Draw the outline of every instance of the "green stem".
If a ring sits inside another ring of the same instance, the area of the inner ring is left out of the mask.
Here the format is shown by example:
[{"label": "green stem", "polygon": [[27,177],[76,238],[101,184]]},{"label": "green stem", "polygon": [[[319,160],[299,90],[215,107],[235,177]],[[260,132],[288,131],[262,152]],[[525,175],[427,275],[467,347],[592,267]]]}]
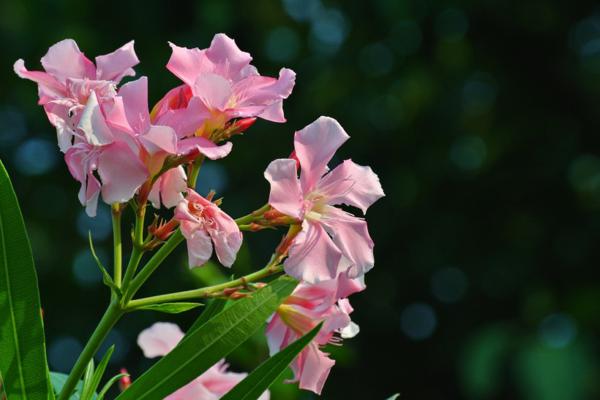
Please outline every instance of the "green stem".
[{"label": "green stem", "polygon": [[113,242],[114,254],[113,268],[114,274],[113,280],[116,286],[119,287],[121,286],[122,273],[122,250],[121,227],[121,210],[119,204],[113,204],[112,209]]},{"label": "green stem", "polygon": [[146,208],[146,203],[139,205],[136,212],[136,219],[133,236],[133,247],[129,262],[127,266],[123,282],[123,286],[125,290],[128,288],[130,282],[133,278],[144,253],[144,227]]},{"label": "green stem", "polygon": [[57,400],[65,400],[69,399],[89,362],[93,357],[112,328],[124,313],[116,302],[111,302],[105,313],[76,362],[67,379]]},{"label": "green stem", "polygon": [[245,285],[250,282],[254,282],[283,271],[283,265],[268,265],[260,270],[237,279],[224,283],[197,289],[172,293],[133,300],[128,303],[126,311],[131,311],[145,306],[162,303],[176,301],[191,299],[205,298],[209,297],[226,289]]},{"label": "green stem", "polygon": [[188,187],[194,189],[195,189],[198,176],[200,169],[205,158],[202,154],[194,161],[190,172],[188,175]]},{"label": "green stem", "polygon": [[249,214],[245,216],[235,219],[235,221],[238,226],[242,225],[246,225],[252,222],[261,217],[264,213],[270,209],[270,205],[269,204],[265,204],[265,205]]},{"label": "green stem", "polygon": [[126,289],[126,292],[123,298],[125,304],[127,304],[143,284],[165,259],[184,239],[184,238],[180,230],[178,228],[171,236],[158,250],[140,271],[136,277],[131,282]]}]

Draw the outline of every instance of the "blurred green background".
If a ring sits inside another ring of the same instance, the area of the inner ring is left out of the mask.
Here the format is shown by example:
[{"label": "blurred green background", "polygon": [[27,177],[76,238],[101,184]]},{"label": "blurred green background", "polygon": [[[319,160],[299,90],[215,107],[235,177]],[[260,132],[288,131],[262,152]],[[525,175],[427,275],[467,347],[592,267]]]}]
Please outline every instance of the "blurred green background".
[{"label": "blurred green background", "polygon": [[[377,265],[367,276],[368,290],[352,297],[361,334],[332,351],[337,361],[323,392],[324,399],[381,399],[399,391],[404,399],[526,399],[557,400],[600,398],[600,245],[600,7],[593,1],[561,2],[539,1],[518,2],[482,1],[451,2],[386,0],[362,1],[292,0],[140,2],[108,1],[100,2],[11,0],[0,2],[0,154],[13,177],[32,240],[41,283],[50,365],[56,371],[67,371],[107,303],[107,292],[88,252],[86,234],[92,228],[99,253],[110,260],[110,216],[105,206],[96,219],[87,218],[77,200],[78,185],[71,179],[56,146],[54,132],[36,101],[36,87],[12,74],[12,62],[23,57],[30,69],[39,69],[39,59],[51,44],[70,36],[90,58],[111,51],[133,38],[140,61],[137,72],[150,77],[151,103],[179,82],[164,67],[171,52],[166,41],[189,47],[207,47],[214,32],[226,32],[254,56],[254,63],[263,74],[274,75],[282,65],[298,72],[296,89],[285,105],[288,124],[258,122],[245,136],[236,138],[233,153],[221,162],[207,164],[202,171],[199,191],[214,188],[225,197],[224,210],[237,217],[264,204],[269,188],[261,174],[270,160],[290,154],[293,133],[323,114],[337,118],[352,137],[338,153],[336,163],[348,157],[377,171],[388,196],[369,209],[368,219],[375,246]],[[108,339],[118,346],[110,368],[127,367],[135,378],[149,365],[134,342],[138,333],[156,320],[171,320],[187,329],[196,315],[194,311],[174,317],[146,312],[126,317]],[[223,278],[227,272],[212,266],[193,274],[188,271],[182,250],[150,281],[145,294],[193,287]],[[277,232],[246,234],[246,244],[234,274],[263,265],[279,237]],[[266,355],[264,339],[259,336],[229,358],[235,371],[250,370]],[[310,399],[315,396],[281,385],[274,389],[274,399]]]}]

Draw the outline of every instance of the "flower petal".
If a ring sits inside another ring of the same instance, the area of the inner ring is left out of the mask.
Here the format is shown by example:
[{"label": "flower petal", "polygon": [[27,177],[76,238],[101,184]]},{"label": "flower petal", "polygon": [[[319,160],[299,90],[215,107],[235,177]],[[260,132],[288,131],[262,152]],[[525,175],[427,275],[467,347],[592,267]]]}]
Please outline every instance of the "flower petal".
[{"label": "flower petal", "polygon": [[106,122],[103,114],[100,108],[96,94],[92,90],[87,103],[83,111],[77,128],[83,132],[88,143],[95,146],[106,145],[112,143],[114,139],[114,135]]},{"label": "flower petal", "polygon": [[144,134],[139,136],[140,141],[144,147],[150,154],[154,154],[160,151],[162,151],[172,155],[177,154],[177,136],[175,132],[171,127],[165,126],[150,126],[148,130]]},{"label": "flower petal", "polygon": [[297,168],[296,161],[292,159],[278,159],[271,162],[264,173],[265,178],[269,181],[271,188],[269,198],[269,204],[279,211],[287,215],[297,218],[301,218],[303,200],[303,196],[297,174]]},{"label": "flower petal", "polygon": [[243,240],[243,236],[234,220],[228,215],[215,205],[212,205],[214,213],[214,220],[215,226],[207,229],[213,241],[217,256],[221,264],[229,268],[234,262]]},{"label": "flower petal", "polygon": [[105,55],[99,56],[95,58],[97,70],[96,71],[96,78],[99,80],[108,80],[118,82],[125,76],[135,76],[135,71],[131,68],[138,64],[139,60],[134,50],[134,41],[132,40],[113,52]]},{"label": "flower petal", "polygon": [[182,193],[187,190],[187,178],[183,167],[179,166],[169,170],[163,174],[154,185],[148,197],[148,198],[156,209],[160,209],[161,203],[167,208],[171,208],[177,205],[183,198]]},{"label": "flower petal", "polygon": [[118,95],[114,100],[112,105],[106,107],[107,122],[111,125],[131,134],[143,134],[150,126],[150,120],[148,108],[148,80],[145,76],[133,81],[129,82],[123,85],[118,91]]},{"label": "flower petal", "polygon": [[148,171],[144,165],[126,143],[118,141],[105,147],[99,157],[98,164],[98,170],[102,183],[102,196],[104,201],[109,204],[126,202],[130,200],[141,185],[148,177]]},{"label": "flower petal", "polygon": [[331,206],[327,206],[325,216],[321,221],[325,228],[331,235],[336,246],[340,249],[344,256],[350,260],[352,265],[348,272],[349,278],[355,278],[363,275],[374,266],[374,259],[373,250],[374,244],[369,234],[366,221],[356,217],[340,209]]},{"label": "flower petal", "polygon": [[227,142],[221,145],[218,145],[211,141],[203,137],[191,137],[180,140],[178,146],[178,154],[183,155],[188,154],[195,149],[196,149],[202,154],[212,160],[223,158],[231,152],[233,144],[231,142]]},{"label": "flower petal", "polygon": [[344,204],[360,208],[365,214],[370,205],[385,195],[382,188],[377,175],[367,166],[361,166],[349,160],[346,160],[322,178],[318,185],[318,191],[328,197],[328,204]]},{"label": "flower petal", "polygon": [[224,110],[233,93],[232,87],[230,82],[222,76],[212,73],[202,73],[197,77],[192,88],[193,96],[200,98],[206,107],[211,110]]},{"label": "flower petal", "polygon": [[303,363],[299,380],[299,388],[312,391],[315,393],[320,395],[325,382],[335,361],[331,359],[323,352],[319,348],[315,342],[311,342],[303,351]]},{"label": "flower petal", "polygon": [[193,86],[198,75],[203,71],[210,71],[212,67],[212,63],[207,59],[203,51],[202,51],[197,48],[190,49],[177,46],[172,43],[168,43],[172,49],[172,54],[167,64],[167,69],[188,85]]},{"label": "flower petal", "polygon": [[285,272],[296,278],[310,283],[314,283],[335,278],[338,274],[342,254],[320,224],[306,221],[303,224],[303,230],[299,233],[289,251],[289,255],[284,264]]},{"label": "flower petal", "polygon": [[94,65],[80,50],[74,40],[70,39],[66,39],[51,46],[45,56],[41,60],[42,65],[47,73],[51,74],[59,81],[64,84],[68,78],[81,78],[96,79],[96,69]]},{"label": "flower petal", "polygon": [[184,334],[176,324],[164,322],[157,322],[150,327],[142,331],[139,335],[137,341],[138,346],[142,349],[145,357],[152,358],[159,356],[164,356],[174,349],[184,336]]},{"label": "flower petal", "polygon": [[215,64],[215,68],[214,72],[227,78],[234,81],[240,79],[244,70],[253,59],[250,54],[239,49],[234,40],[222,33],[219,33],[214,36],[210,46],[206,51],[206,56]]},{"label": "flower petal", "polygon": [[295,152],[301,167],[301,182],[304,193],[310,192],[324,173],[326,172],[327,165],[336,151],[349,137],[342,127],[335,119],[323,116],[301,130],[295,133]]},{"label": "flower petal", "polygon": [[27,70],[22,59],[18,59],[14,64],[13,69],[18,76],[24,79],[28,79],[37,83],[38,85],[38,92],[40,99],[39,104],[44,104],[52,99],[64,97],[66,94],[64,83],[59,82],[56,78],[46,72],[38,71],[31,71]]},{"label": "flower petal", "polygon": [[190,268],[199,267],[205,264],[210,258],[212,254],[213,248],[210,236],[209,236],[205,230],[201,229],[197,229],[190,231],[188,227],[192,223],[185,221],[181,223],[183,233],[187,240],[188,260],[189,266]]}]

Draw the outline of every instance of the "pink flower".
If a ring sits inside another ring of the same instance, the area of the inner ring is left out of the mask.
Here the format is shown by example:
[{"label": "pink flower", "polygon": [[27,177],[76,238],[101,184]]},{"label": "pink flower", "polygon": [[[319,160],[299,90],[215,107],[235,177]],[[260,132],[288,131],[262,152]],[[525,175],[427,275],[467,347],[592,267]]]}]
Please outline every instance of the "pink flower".
[{"label": "pink flower", "polygon": [[[347,299],[339,299],[340,285],[348,286],[348,282],[341,283],[337,280],[328,280],[315,284],[301,283],[292,294],[278,309],[269,322],[266,332],[271,355],[276,353],[307,333],[319,323],[323,321],[323,326],[315,338],[297,357],[292,363],[291,367],[294,373],[294,381],[299,381],[299,387],[320,394],[331,369],[335,363],[320,347],[329,343],[339,344],[342,338],[349,338],[355,336],[358,332],[358,326],[350,320],[349,314],[353,311]],[[356,281],[354,290],[348,291],[344,294],[349,295],[364,288],[364,284]]]},{"label": "pink flower", "polygon": [[189,263],[190,267],[200,266],[207,262],[213,253],[213,243],[219,261],[225,266],[231,267],[242,244],[242,235],[235,221],[225,213],[215,204],[201,196],[192,189],[188,189],[187,197],[177,205],[174,218],[180,222],[180,228],[187,241]]},{"label": "pink flower", "polygon": [[[167,156],[186,155],[196,151],[212,159],[217,159],[225,156],[231,151],[232,143],[227,143],[221,146],[216,145],[207,139],[199,137],[179,139],[175,129],[167,124],[162,125],[160,120],[152,124],[148,107],[148,80],[146,77],[127,83],[120,88],[117,96],[105,103],[106,119],[112,129],[127,134],[136,142],[141,150],[140,157],[148,169],[151,176],[156,175],[161,169]],[[183,197],[181,193],[186,190],[186,175],[182,168],[177,168],[168,171],[159,177],[150,194],[150,199],[157,209],[162,202],[168,208],[175,206]]]},{"label": "pink flower", "polygon": [[[201,375],[186,385],[170,395],[166,397],[166,400],[216,400],[220,398],[233,388],[233,387],[248,375],[245,373],[236,373],[227,371],[228,366],[223,359]],[[140,333],[138,337],[138,345],[143,350],[145,357],[152,358],[166,355],[180,342],[184,335],[178,326],[172,323],[158,322]],[[270,396],[269,392],[265,391],[258,400],[269,400]]]},{"label": "pink flower", "polygon": [[282,105],[283,101],[290,95],[295,83],[295,74],[292,70],[284,68],[280,70],[279,79],[261,76],[251,63],[252,57],[238,48],[234,40],[223,34],[216,34],[209,48],[201,50],[197,48],[189,49],[171,44],[172,55],[167,65],[168,69],[186,84],[172,90],[155,106],[153,117],[158,118],[177,119],[185,122],[186,126],[181,129],[185,136],[194,135],[209,137],[215,131],[222,129],[229,120],[236,118],[258,117],[275,122],[285,122]]},{"label": "pink flower", "polygon": [[101,192],[104,201],[109,204],[126,202],[132,198],[141,185],[148,177],[148,170],[138,157],[139,150],[122,134],[112,131],[106,122],[96,95],[93,90],[90,95],[86,106],[80,117],[79,124],[73,132],[77,139],[75,144],[68,148],[65,154],[65,160],[72,176],[82,184],[79,193],[79,200],[85,207],[88,215],[95,217],[98,197]]},{"label": "pink flower", "polygon": [[[284,214],[302,220],[302,229],[290,249],[289,256],[285,262],[285,269],[288,274],[304,281],[313,283],[324,280],[335,279],[339,273],[346,271],[353,278],[361,276],[374,266],[373,245],[365,220],[333,206],[343,204],[360,208],[365,214],[369,206],[384,195],[377,175],[368,167],[358,165],[347,159],[329,173],[327,165],[336,151],[349,137],[336,120],[326,117],[321,117],[314,122],[295,134],[295,154],[298,161],[291,159],[278,159],[270,163],[265,172],[265,177],[271,184],[269,203],[272,207]],[[297,163],[301,167],[300,180],[297,175]]]},{"label": "pink flower", "polygon": [[22,59],[17,60],[14,65],[14,71],[20,77],[34,81],[38,84],[39,104],[43,105],[50,122],[56,127],[59,148],[65,153],[73,144],[73,138],[76,134],[76,127],[90,95],[94,91],[101,103],[103,99],[113,97],[116,93],[115,85],[125,76],[133,76],[136,72],[131,68],[139,62],[133,48],[133,40],[112,53],[96,57],[96,64],[89,60],[79,49],[74,40],[66,39],[51,46],[46,54],[41,60],[45,72],[27,70]]}]

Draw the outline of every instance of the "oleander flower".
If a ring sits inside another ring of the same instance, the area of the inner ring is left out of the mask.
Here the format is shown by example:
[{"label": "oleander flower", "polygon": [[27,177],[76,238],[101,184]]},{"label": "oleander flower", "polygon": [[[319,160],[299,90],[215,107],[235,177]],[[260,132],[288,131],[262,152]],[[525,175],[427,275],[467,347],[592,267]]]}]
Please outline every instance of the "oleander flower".
[{"label": "oleander flower", "polygon": [[[179,139],[175,129],[167,124],[162,125],[160,120],[151,123],[148,105],[148,80],[145,76],[125,84],[118,90],[118,95],[104,105],[106,121],[113,130],[128,135],[140,150],[139,157],[146,166],[151,176],[158,174],[167,156],[179,156],[197,152],[204,155],[213,160],[224,157],[231,151],[232,144],[217,145],[205,138],[200,137],[186,138]],[[161,203],[168,208],[174,207],[182,198],[187,186],[185,172],[182,168],[175,168],[167,171],[158,178],[151,191],[149,198],[157,209]]]},{"label": "oleander flower", "polygon": [[136,75],[132,67],[140,63],[134,51],[134,42],[132,41],[111,53],[96,57],[95,64],[82,53],[73,39],[66,39],[51,46],[46,54],[41,60],[44,71],[28,71],[22,59],[17,60],[14,65],[14,71],[21,78],[32,80],[38,84],[39,104],[43,106],[49,120],[56,128],[58,143],[61,151],[65,152],[76,142],[79,120],[91,93],[95,93],[99,102],[116,95],[116,86],[123,77]]},{"label": "oleander flower", "polygon": [[139,150],[129,139],[126,134],[115,132],[107,125],[95,92],[92,91],[74,133],[78,139],[75,144],[68,148],[65,154],[65,160],[71,174],[81,185],[79,193],[79,200],[86,208],[86,213],[90,216],[95,217],[99,193],[107,204],[120,203],[126,202],[132,198],[142,184],[149,176],[147,168],[138,157]]},{"label": "oleander flower", "polygon": [[[320,349],[327,344],[339,344],[342,339],[354,337],[359,331],[358,325],[352,322],[349,315],[353,311],[347,298],[339,298],[340,290],[340,285],[345,286],[345,296],[364,289],[364,282],[340,282],[337,278],[315,284],[300,283],[291,296],[287,298],[272,317],[267,327],[266,332],[271,355],[276,353],[310,331],[322,321],[323,326],[315,338],[296,358],[291,365],[294,375],[294,382],[299,382],[299,387],[320,394],[331,369],[336,362]],[[352,290],[348,290],[351,285],[355,286]]]},{"label": "oleander flower", "polygon": [[[336,151],[349,137],[336,120],[326,117],[321,117],[295,134],[295,159],[280,159],[271,161],[264,174],[271,186],[269,204],[279,212],[302,221],[302,230],[290,248],[289,255],[284,264],[286,273],[301,280],[313,283],[324,280],[335,279],[341,272],[347,272],[351,278],[359,277],[374,266],[373,249],[374,245],[369,234],[366,221],[334,206],[343,204],[360,208],[365,214],[369,206],[384,195],[378,177],[369,167],[358,165],[347,159],[329,173],[327,165]],[[301,170],[299,180],[297,172],[298,163]]]},{"label": "oleander flower", "polygon": [[261,76],[251,63],[252,57],[238,48],[234,40],[223,34],[216,34],[209,48],[201,50],[197,48],[190,49],[170,44],[172,48],[172,55],[167,65],[168,69],[185,83],[169,92],[155,107],[152,114],[154,119],[168,120],[179,127],[180,134],[186,136],[194,135],[208,137],[224,128],[231,119],[257,117],[276,122],[285,122],[283,110],[283,100],[290,95],[295,83],[295,74],[291,69],[281,68],[278,78]]},{"label": "oleander flower", "polygon": [[[245,373],[237,373],[228,371],[228,366],[224,360],[221,360],[201,375],[180,389],[165,398],[165,400],[216,400],[220,398],[233,388],[233,387],[248,375]],[[140,333],[137,342],[147,358],[152,358],[166,355],[180,342],[184,335],[178,326],[172,323],[158,322]],[[258,400],[269,400],[270,396],[269,392],[265,391]]]},{"label": "oleander flower", "polygon": [[242,234],[234,220],[219,208],[216,204],[201,196],[192,189],[188,189],[186,198],[177,205],[175,212],[175,219],[179,221],[181,230],[187,241],[189,267],[203,266],[210,258],[213,251],[213,245],[219,261],[226,267],[231,267],[242,244]]}]

